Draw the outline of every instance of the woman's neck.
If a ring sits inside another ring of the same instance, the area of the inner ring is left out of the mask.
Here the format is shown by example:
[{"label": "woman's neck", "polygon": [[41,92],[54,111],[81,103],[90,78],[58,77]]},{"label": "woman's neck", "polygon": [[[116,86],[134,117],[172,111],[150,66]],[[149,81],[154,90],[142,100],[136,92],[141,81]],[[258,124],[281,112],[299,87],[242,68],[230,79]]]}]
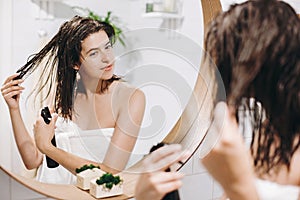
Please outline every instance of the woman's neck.
[{"label": "woman's neck", "polygon": [[85,94],[87,97],[92,96],[96,94],[102,94],[106,88],[109,93],[109,89],[110,85],[113,81],[109,80],[105,80],[101,79],[90,80],[80,79],[77,84],[77,92]]}]

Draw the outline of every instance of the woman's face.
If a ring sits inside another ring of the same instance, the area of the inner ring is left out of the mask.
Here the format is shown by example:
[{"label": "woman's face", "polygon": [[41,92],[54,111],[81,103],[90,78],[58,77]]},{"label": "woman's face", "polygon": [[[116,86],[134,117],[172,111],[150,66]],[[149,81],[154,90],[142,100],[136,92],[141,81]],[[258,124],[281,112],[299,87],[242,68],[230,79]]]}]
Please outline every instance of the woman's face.
[{"label": "woman's face", "polygon": [[94,78],[106,80],[111,78],[113,74],[114,64],[114,58],[113,49],[110,41],[105,31],[101,30],[101,31],[92,34],[82,41],[81,61],[80,72],[80,76],[87,76],[90,78]]}]

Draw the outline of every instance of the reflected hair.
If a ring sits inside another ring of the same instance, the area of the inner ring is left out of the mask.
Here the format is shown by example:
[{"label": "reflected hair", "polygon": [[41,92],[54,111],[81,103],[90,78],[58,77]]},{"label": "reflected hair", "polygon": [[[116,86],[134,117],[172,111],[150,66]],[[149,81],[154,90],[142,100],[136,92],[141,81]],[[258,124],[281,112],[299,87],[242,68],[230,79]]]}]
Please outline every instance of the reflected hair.
[{"label": "reflected hair", "polygon": [[[19,72],[30,73],[41,67],[41,75],[38,81],[38,87],[34,88],[32,92],[40,93],[48,84],[50,88],[47,92],[43,100],[49,97],[52,87],[56,87],[54,107],[56,112],[64,118],[72,119],[74,92],[77,72],[74,68],[75,65],[80,65],[80,59],[82,47],[81,45],[82,41],[90,35],[99,31],[105,31],[110,40],[111,44],[113,45],[115,41],[115,33],[113,28],[110,24],[86,17],[75,16],[69,21],[62,24],[58,32],[45,46],[42,50],[30,57],[26,64],[17,71]],[[106,91],[112,81],[119,79],[114,75],[111,79],[104,81],[103,88],[101,88],[101,92]]]},{"label": "reflected hair", "polygon": [[[296,13],[292,7],[284,2],[273,0],[252,0],[244,3],[232,5],[227,12],[221,13],[211,22],[205,38],[205,47],[210,57],[220,72],[226,92],[227,99],[226,100],[228,104],[234,106],[237,118],[240,124],[242,120],[238,114],[238,110],[241,106],[246,109],[242,112],[251,111],[252,131],[251,153],[254,159],[255,170],[259,174],[275,172],[278,166],[286,166],[289,171],[291,159],[294,153],[300,147],[300,125],[299,121],[300,117],[300,21]],[[261,104],[265,115],[265,120],[262,116],[262,111],[259,104]],[[254,102],[249,101],[253,98]]]}]

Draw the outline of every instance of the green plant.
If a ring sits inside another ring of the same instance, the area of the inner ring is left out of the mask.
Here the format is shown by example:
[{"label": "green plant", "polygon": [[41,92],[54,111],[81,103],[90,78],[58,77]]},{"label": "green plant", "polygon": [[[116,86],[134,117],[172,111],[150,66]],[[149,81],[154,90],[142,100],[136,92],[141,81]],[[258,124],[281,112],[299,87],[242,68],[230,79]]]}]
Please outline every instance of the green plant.
[{"label": "green plant", "polygon": [[107,12],[106,16],[103,16],[99,15],[87,8],[83,9],[85,8],[77,7],[73,7],[73,9],[77,9],[84,12],[86,16],[90,17],[91,18],[99,21],[108,23],[109,24],[114,28],[115,34],[115,39],[120,41],[119,42],[124,46],[125,46],[123,30],[121,29],[119,25],[117,25],[117,21],[119,21],[118,17],[114,16],[112,16],[112,12],[110,11]]},{"label": "green plant", "polygon": [[75,172],[76,170],[76,173],[79,173],[88,169],[99,168],[100,170],[100,167],[98,166],[96,166],[92,164],[88,165],[85,165],[80,168],[76,168]]},{"label": "green plant", "polygon": [[99,185],[103,185],[108,189],[110,189],[114,186],[112,185],[117,185],[123,181],[119,176],[115,176],[110,173],[107,173],[103,174],[100,178],[96,180],[96,183]]}]

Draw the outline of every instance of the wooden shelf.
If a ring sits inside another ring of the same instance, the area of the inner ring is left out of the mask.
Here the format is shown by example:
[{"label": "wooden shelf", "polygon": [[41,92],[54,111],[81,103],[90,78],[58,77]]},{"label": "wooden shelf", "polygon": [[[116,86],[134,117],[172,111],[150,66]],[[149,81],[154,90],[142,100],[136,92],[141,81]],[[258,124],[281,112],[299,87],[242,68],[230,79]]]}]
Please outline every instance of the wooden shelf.
[{"label": "wooden shelf", "polygon": [[175,13],[159,12],[151,12],[147,13],[144,13],[142,16],[142,17],[147,18],[155,18],[170,19],[182,19],[183,17],[182,15]]},{"label": "wooden shelf", "polygon": [[[7,178],[10,178],[9,182],[15,181],[35,192],[44,196],[56,199],[67,199],[90,200],[95,200],[97,199],[90,195],[88,191],[81,190],[74,185],[53,184],[43,183],[39,182],[34,179],[27,178],[13,173],[7,170],[0,165],[0,173],[6,174]],[[124,194],[119,196],[103,198],[100,200],[123,200],[131,198],[134,196],[134,190],[138,176],[140,174],[128,173],[121,173],[120,175],[124,181]]]}]

